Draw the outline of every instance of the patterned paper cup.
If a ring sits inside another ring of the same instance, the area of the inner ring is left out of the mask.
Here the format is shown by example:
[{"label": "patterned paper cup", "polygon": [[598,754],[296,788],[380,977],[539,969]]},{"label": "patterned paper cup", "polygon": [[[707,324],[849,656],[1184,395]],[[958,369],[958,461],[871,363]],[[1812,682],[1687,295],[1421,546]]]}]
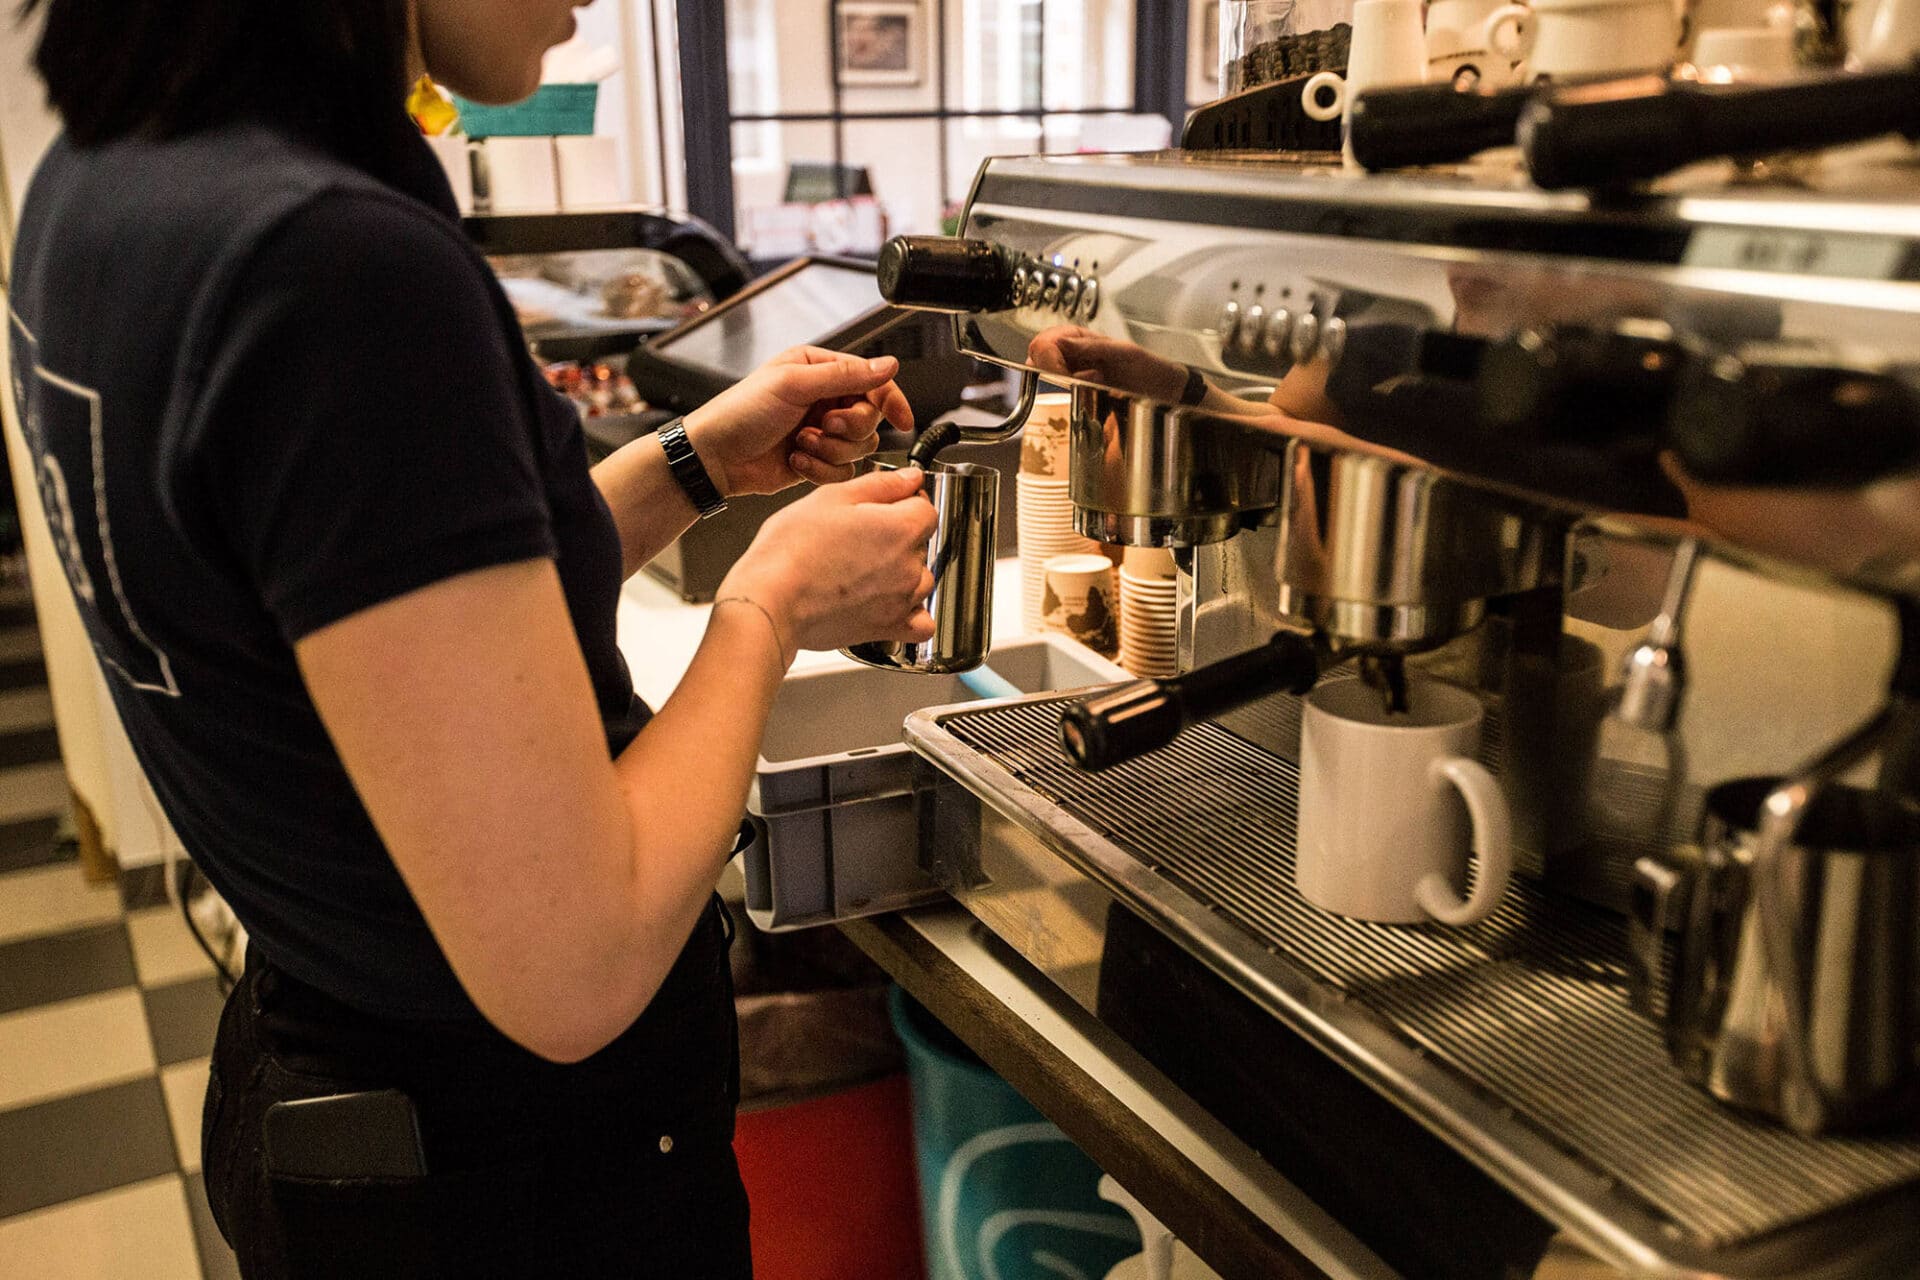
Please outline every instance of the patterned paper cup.
[{"label": "patterned paper cup", "polygon": [[1058,556],[1046,562],[1042,612],[1047,630],[1065,634],[1107,657],[1117,654],[1119,641],[1119,602],[1114,568],[1109,558],[1099,554]]}]

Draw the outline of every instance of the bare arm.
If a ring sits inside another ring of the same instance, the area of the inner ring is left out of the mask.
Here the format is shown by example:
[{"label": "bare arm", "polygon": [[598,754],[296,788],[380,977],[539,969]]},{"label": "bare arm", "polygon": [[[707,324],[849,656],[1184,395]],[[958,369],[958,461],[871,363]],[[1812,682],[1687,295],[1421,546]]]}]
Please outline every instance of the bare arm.
[{"label": "bare arm", "polygon": [[[780,492],[804,480],[823,485],[851,478],[854,463],[872,452],[882,419],[909,430],[914,420],[904,395],[892,380],[899,363],[891,357],[870,361],[805,346],[788,351],[683,420],[688,437],[717,488],[727,498]],[[650,435],[624,446],[594,469],[594,478],[614,517],[622,540],[624,572],[630,577],[686,531],[697,515],[674,479],[657,438]]]},{"label": "bare arm", "polygon": [[672,700],[617,760],[611,760],[555,570],[544,560],[500,566],[452,578],[350,616],[301,640],[295,651],[312,697],[380,835],[466,991],[495,1027],[538,1054],[564,1062],[586,1057],[618,1035],[645,1007],[682,948],[731,849],[769,707],[795,648],[843,644],[865,636],[925,637],[932,625],[918,606],[929,588],[921,558],[933,516],[912,472],[880,474],[816,494],[776,517],[722,592],[756,601],[717,607],[702,646]]},{"label": "bare arm", "polygon": [[687,531],[697,519],[697,512],[673,477],[657,435],[651,433],[620,448],[593,469],[593,478],[612,514],[621,539],[624,576],[631,577]]}]

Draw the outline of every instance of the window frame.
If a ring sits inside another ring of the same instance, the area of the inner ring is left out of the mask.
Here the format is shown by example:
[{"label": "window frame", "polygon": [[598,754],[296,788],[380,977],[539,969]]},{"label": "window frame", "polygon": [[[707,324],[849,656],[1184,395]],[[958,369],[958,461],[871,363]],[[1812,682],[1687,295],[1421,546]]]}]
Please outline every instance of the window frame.
[{"label": "window frame", "polygon": [[[936,124],[940,207],[949,207],[966,192],[953,189],[949,127],[954,121],[1032,120],[1044,142],[1047,119],[1098,117],[1124,112],[1166,116],[1178,134],[1187,110],[1190,0],[1135,0],[1133,102],[1064,110],[1047,109],[1046,11],[1049,0],[1036,0],[1040,13],[1037,105],[1030,109],[971,110],[953,105],[949,79],[948,21],[950,0],[924,0],[935,91],[934,108],[890,111],[848,111],[840,64],[841,0],[827,0],[828,44],[833,62],[828,110],[808,112],[734,112],[731,100],[725,5],[721,0],[678,0],[682,84],[702,86],[702,93],[686,93],[685,120],[689,212],[707,221],[730,239],[737,239],[732,133],[736,125],[829,124],[832,128],[832,161],[836,183],[845,183],[846,126],[865,122],[928,122]],[[1139,32],[1167,32],[1167,39],[1141,39]]]}]

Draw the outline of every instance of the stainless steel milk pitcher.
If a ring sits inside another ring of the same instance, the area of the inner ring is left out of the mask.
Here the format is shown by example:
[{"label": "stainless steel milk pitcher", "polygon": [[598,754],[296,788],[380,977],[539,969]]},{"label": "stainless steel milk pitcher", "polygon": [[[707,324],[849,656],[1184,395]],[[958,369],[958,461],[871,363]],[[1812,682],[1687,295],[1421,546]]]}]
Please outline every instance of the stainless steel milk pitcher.
[{"label": "stainless steel milk pitcher", "polygon": [[[916,644],[892,641],[869,641],[841,651],[845,655],[867,665],[891,670],[929,674],[957,674],[975,669],[985,661],[990,650],[1000,477],[998,470],[978,465],[935,461],[925,469],[925,494],[938,511],[938,522],[927,549],[927,562],[936,582],[926,606],[937,627],[931,640]],[[873,467],[892,467],[898,463],[875,460]]]},{"label": "stainless steel milk pitcher", "polygon": [[[1649,1008],[1663,977],[1667,1039],[1675,1061],[1690,1078],[1729,1104],[1775,1116],[1803,1134],[1872,1127],[1913,1115],[1920,1068],[1920,805],[1888,793],[1837,785],[1817,773],[1804,779],[1739,779],[1711,790],[1700,843],[1677,862],[1643,861],[1637,869],[1633,931],[1638,1002]],[[1678,925],[1672,972],[1663,974],[1661,949],[1667,925]]]}]

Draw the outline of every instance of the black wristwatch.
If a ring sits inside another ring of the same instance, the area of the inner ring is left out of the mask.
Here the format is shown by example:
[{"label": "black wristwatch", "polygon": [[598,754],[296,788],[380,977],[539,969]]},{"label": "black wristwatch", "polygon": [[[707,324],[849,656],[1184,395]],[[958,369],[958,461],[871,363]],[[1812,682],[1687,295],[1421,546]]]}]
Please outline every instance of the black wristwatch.
[{"label": "black wristwatch", "polygon": [[684,428],[684,419],[676,419],[659,430],[657,434],[673,476],[703,520],[726,511],[727,505],[693,447]]}]

